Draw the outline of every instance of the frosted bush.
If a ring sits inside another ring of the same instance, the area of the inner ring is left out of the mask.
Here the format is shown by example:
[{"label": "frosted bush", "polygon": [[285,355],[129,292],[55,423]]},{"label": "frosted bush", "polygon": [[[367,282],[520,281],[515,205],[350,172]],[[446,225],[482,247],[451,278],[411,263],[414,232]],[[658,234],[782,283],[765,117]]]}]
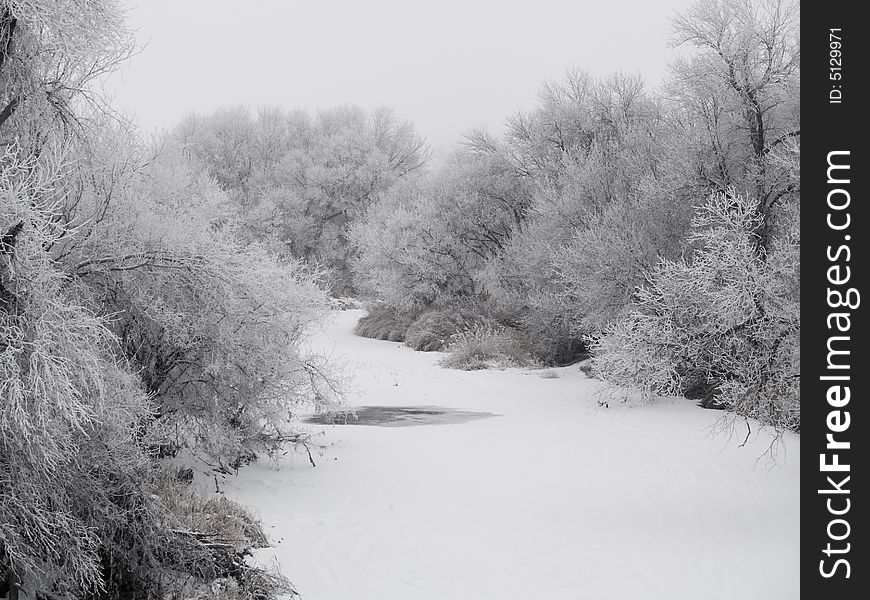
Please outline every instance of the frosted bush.
[{"label": "frosted bush", "polygon": [[626,315],[612,324],[595,344],[594,368],[603,379],[645,392],[646,396],[683,393],[688,378],[700,373],[712,389],[715,401],[733,412],[782,429],[800,429],[799,368],[799,248],[797,211],[793,209],[782,214],[783,230],[768,252],[759,252],[755,240],[759,217],[755,202],[731,193],[716,193],[699,210],[694,222],[696,230],[689,239],[696,249],[689,257],[675,261],[663,260],[641,289]]},{"label": "frosted bush", "polygon": [[528,340],[524,339],[521,333],[492,323],[485,322],[474,325],[456,334],[451,338],[447,347],[448,354],[440,362],[445,367],[462,370],[477,370],[495,367],[499,368],[532,366],[534,361],[529,348]]}]

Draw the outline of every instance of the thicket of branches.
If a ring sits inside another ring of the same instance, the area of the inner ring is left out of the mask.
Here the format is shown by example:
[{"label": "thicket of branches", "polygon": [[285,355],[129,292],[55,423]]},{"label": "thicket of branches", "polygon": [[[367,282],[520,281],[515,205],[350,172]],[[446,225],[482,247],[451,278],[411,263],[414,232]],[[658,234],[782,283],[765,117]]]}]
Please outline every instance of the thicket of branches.
[{"label": "thicket of branches", "polygon": [[305,351],[305,342],[330,306],[321,271],[277,254],[247,233],[215,175],[180,162],[173,141],[144,142],[103,103],[93,82],[129,55],[133,45],[115,1],[5,1],[0,3],[0,588],[32,597],[75,598],[270,597],[293,590],[282,576],[249,566],[244,557],[267,541],[255,517],[233,502],[206,499],[161,460],[183,449],[218,468],[232,469],[262,454],[301,441],[292,416],[303,404],[327,410],[341,397],[324,359]]},{"label": "thicket of branches", "polygon": [[660,261],[645,285],[640,287],[626,315],[610,324],[596,343],[595,368],[605,379],[653,394],[681,395],[690,386],[709,388],[709,400],[740,414],[783,429],[800,430],[799,382],[799,340],[800,326],[799,285],[799,224],[796,212],[783,217],[782,229],[764,254],[757,253],[755,232],[760,227],[757,202],[735,194],[717,192],[698,208],[689,242],[696,247],[690,257]]},{"label": "thicket of branches", "polygon": [[[123,185],[112,185],[111,198],[100,192],[108,186],[93,181],[85,188],[74,209],[89,224],[87,235],[70,239],[60,251],[75,275],[88,285],[90,305],[108,319],[125,355],[134,363],[148,392],[158,400],[156,422],[166,437],[164,451],[191,446],[218,467],[227,469],[298,438],[289,413],[304,403],[324,410],[337,403],[339,393],[323,358],[305,352],[301,346],[330,308],[321,273],[297,261],[278,258],[260,243],[245,242],[241,226],[230,217],[230,202],[209,175],[193,171],[164,148],[146,149],[119,160],[125,164],[116,168]],[[109,148],[112,158],[104,152],[93,152],[88,162],[105,165],[121,156],[114,142]]]},{"label": "thicket of branches", "polygon": [[[570,71],[563,80],[544,85],[536,108],[509,118],[503,137],[473,131],[450,165],[384,193],[349,230],[357,255],[353,264],[359,288],[377,302],[374,312],[398,317],[380,321],[391,331],[433,311],[473,310],[522,335],[540,363],[565,364],[593,351],[599,376],[648,394],[686,394],[778,428],[799,429],[797,340],[799,335],[797,208],[799,204],[800,74],[799,7],[785,0],[700,0],[674,19],[673,44],[688,49],[672,66],[668,81],[658,92],[649,92],[639,78],[620,74],[600,81],[579,70]],[[364,330],[380,336],[373,319]]]}]

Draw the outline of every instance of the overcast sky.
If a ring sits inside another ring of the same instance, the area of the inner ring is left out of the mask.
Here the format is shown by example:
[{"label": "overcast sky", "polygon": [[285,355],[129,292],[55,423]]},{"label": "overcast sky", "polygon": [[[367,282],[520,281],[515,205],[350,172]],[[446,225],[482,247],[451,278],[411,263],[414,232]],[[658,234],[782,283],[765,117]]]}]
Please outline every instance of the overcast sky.
[{"label": "overcast sky", "polygon": [[483,126],[498,131],[507,115],[532,105],[543,81],[560,77],[569,67],[581,67],[599,76],[618,71],[641,73],[653,88],[662,78],[674,52],[667,47],[672,14],[687,7],[689,0],[596,0],[540,0],[536,1],[480,0],[127,0],[130,24],[144,50],[125,65],[109,86],[116,98],[116,105],[130,114],[147,130],[169,127],[189,111],[207,112],[226,104],[276,104],[291,108],[314,109],[352,102],[365,108],[391,106],[439,149],[455,141],[472,126]]}]

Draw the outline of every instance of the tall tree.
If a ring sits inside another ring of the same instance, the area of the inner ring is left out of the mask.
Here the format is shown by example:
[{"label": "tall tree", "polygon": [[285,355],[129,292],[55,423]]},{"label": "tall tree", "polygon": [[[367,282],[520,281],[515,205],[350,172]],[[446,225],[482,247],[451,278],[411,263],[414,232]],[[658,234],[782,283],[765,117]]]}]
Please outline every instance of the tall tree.
[{"label": "tall tree", "polygon": [[674,46],[691,45],[698,52],[674,64],[671,93],[681,108],[673,114],[685,116],[689,121],[679,121],[679,127],[698,130],[701,144],[696,161],[698,174],[708,185],[707,191],[722,191],[735,186],[757,199],[758,223],[756,233],[756,247],[761,254],[768,248],[775,225],[775,211],[785,199],[796,197],[800,182],[771,159],[784,143],[800,135],[799,79],[800,71],[799,5],[791,0],[701,0],[675,18]]}]

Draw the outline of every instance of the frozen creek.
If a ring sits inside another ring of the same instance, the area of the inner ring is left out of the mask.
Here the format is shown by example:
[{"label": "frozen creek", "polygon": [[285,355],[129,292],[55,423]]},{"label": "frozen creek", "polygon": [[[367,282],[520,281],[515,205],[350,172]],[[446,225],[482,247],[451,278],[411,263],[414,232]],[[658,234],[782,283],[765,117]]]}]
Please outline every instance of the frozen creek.
[{"label": "frozen creek", "polygon": [[[277,464],[254,464],[222,483],[225,494],[257,510],[275,546],[258,552],[258,561],[277,560],[306,600],[638,600],[791,599],[799,597],[799,436],[787,435],[774,466],[761,457],[771,440],[764,432],[740,448],[741,439],[709,434],[722,413],[700,409],[688,400],[672,399],[637,408],[611,402],[609,409],[598,406],[602,385],[573,367],[553,370],[559,377],[541,378],[541,371],[520,369],[462,372],[439,368],[437,353],[418,353],[399,344],[356,337],[350,331],[362,312],[336,312],[334,323],[315,342],[323,351],[343,356],[356,382],[349,401],[353,406],[373,406],[385,423],[308,424],[328,446],[313,468],[305,454],[289,454]],[[397,423],[393,418],[419,420],[412,423]]]}]

